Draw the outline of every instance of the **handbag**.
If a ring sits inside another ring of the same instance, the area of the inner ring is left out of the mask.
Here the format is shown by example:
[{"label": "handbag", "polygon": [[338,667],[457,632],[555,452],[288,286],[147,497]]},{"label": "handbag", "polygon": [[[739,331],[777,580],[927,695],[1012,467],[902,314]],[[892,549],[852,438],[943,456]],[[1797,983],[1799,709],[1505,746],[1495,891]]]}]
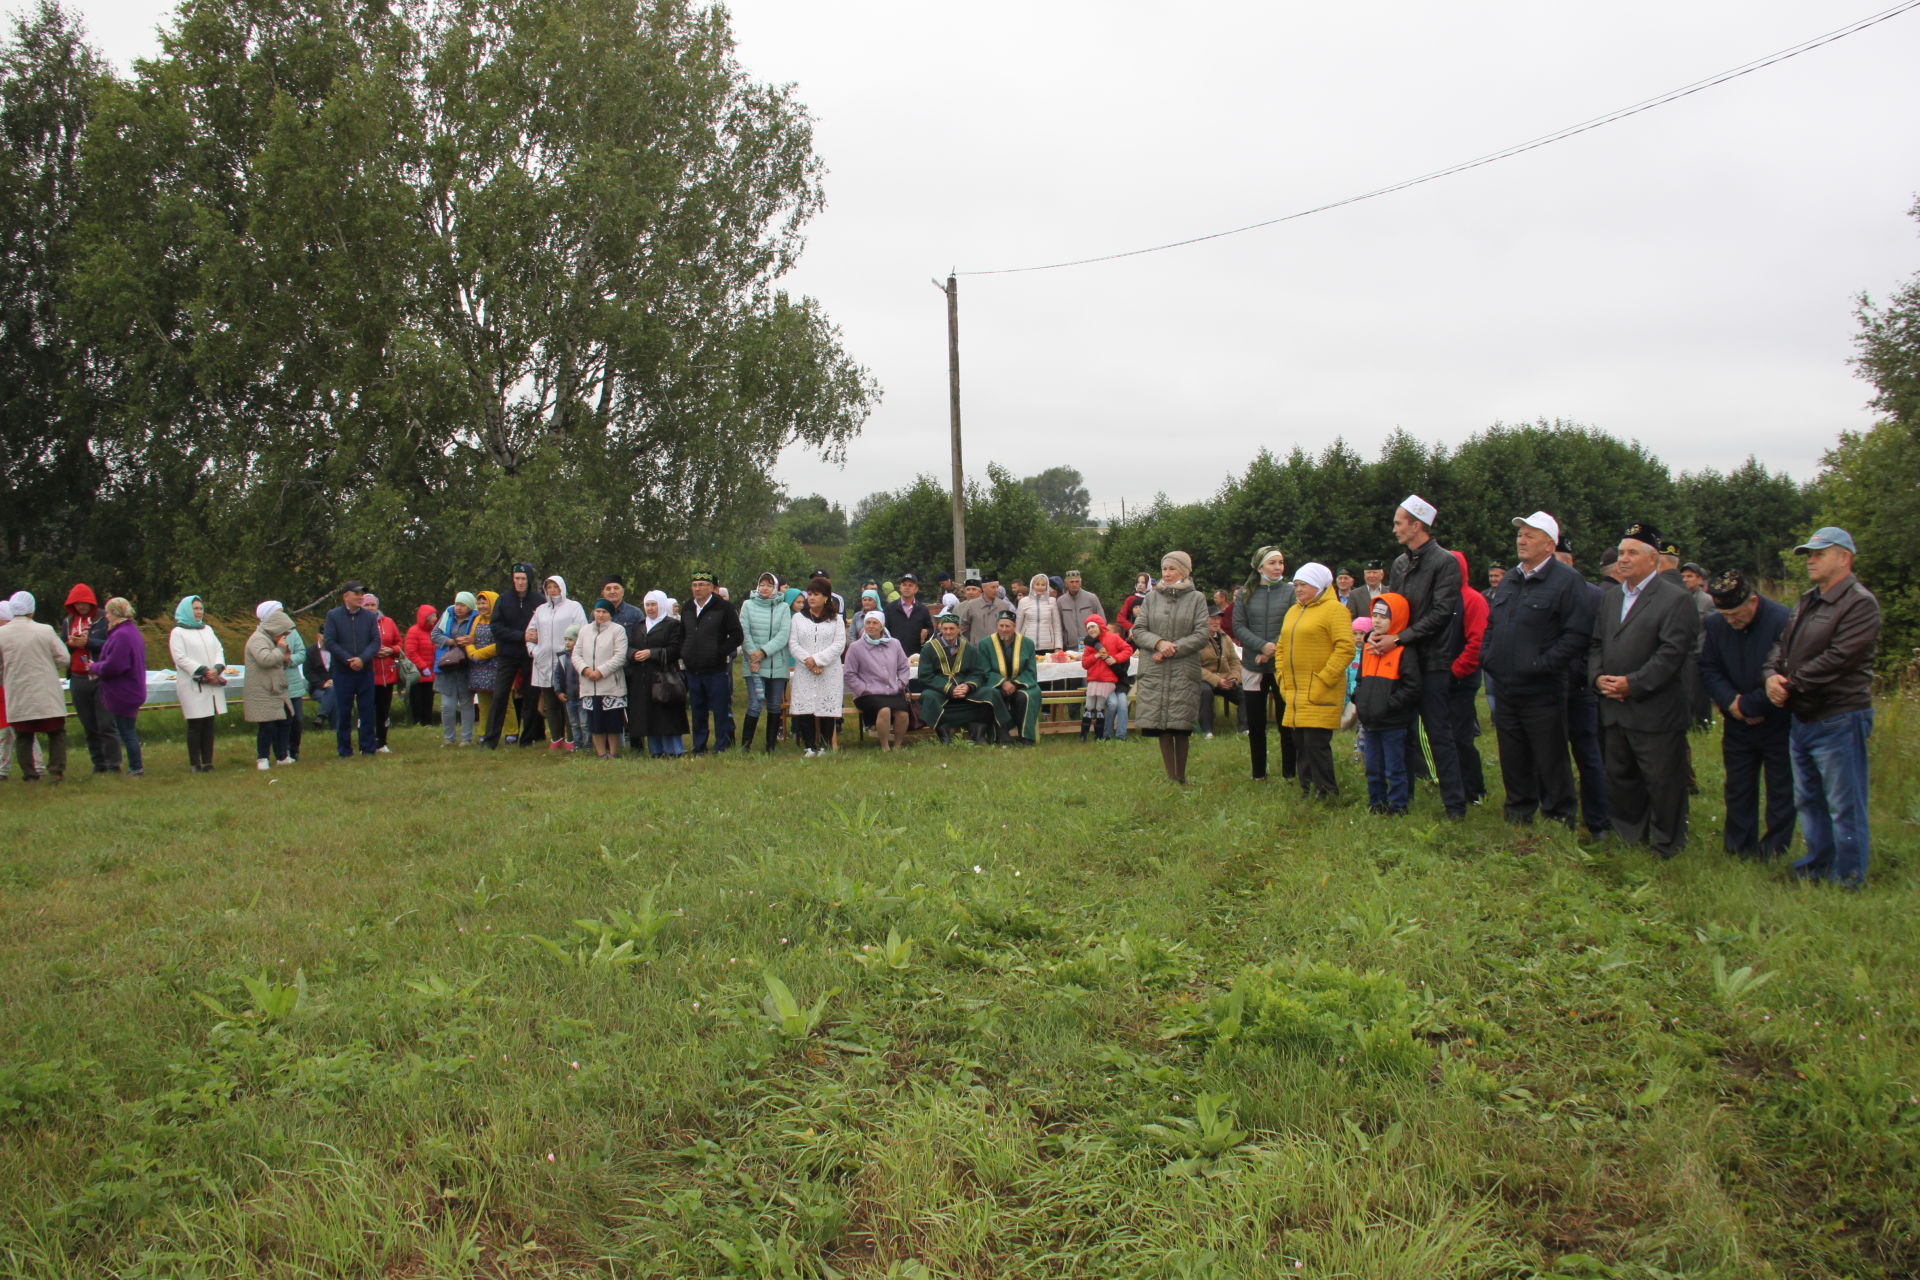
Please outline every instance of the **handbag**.
[{"label": "handbag", "polygon": [[677,670],[669,669],[657,676],[650,690],[650,695],[653,702],[661,705],[675,705],[686,700],[686,688],[683,675]]},{"label": "handbag", "polygon": [[404,686],[409,687],[419,682],[421,678],[421,672],[417,665],[403,653],[395,658],[401,682]]}]

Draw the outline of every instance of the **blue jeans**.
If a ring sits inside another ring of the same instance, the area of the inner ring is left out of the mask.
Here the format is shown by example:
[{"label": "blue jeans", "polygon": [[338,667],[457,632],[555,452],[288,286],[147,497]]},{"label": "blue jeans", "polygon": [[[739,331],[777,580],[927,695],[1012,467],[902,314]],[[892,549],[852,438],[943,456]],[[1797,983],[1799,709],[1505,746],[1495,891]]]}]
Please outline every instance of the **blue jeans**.
[{"label": "blue jeans", "polygon": [[649,752],[654,756],[678,756],[684,754],[683,740],[679,735],[663,736],[649,735],[646,740]]},{"label": "blue jeans", "polygon": [[1795,796],[1807,855],[1794,863],[1794,872],[1803,878],[1824,879],[1854,889],[1865,884],[1869,860],[1867,743],[1874,723],[1872,708],[1839,713],[1811,723],[1793,722],[1790,746]]},{"label": "blue jeans", "polygon": [[1110,739],[1125,739],[1127,724],[1127,693],[1117,688],[1109,696],[1106,703],[1106,737]]},{"label": "blue jeans", "polygon": [[116,714],[113,719],[118,729],[121,742],[124,746],[126,766],[130,772],[139,773],[143,770],[142,750],[137,728],[137,716],[120,716]]},{"label": "blue jeans", "polygon": [[1362,745],[1367,781],[1369,808],[1384,808],[1397,811],[1406,811],[1411,799],[1411,781],[1405,758],[1407,730],[1403,727],[1391,729],[1369,729],[1364,732]]},{"label": "blue jeans", "polygon": [[747,701],[745,711],[747,717],[756,718],[762,715],[765,708],[771,704],[772,714],[778,715],[788,677],[759,676],[748,674],[745,678],[745,685]]},{"label": "blue jeans", "polygon": [[732,746],[734,725],[731,709],[731,687],[730,672],[724,669],[718,672],[700,673],[686,672],[693,752],[705,753],[709,741],[708,716],[711,711],[713,724],[714,752],[723,752]]},{"label": "blue jeans", "polygon": [[373,674],[370,668],[359,672],[337,670],[333,675],[332,686],[337,749],[339,757],[350,757],[353,753],[353,732],[357,709],[359,729],[359,744],[362,754],[374,754],[377,748],[377,736]]}]

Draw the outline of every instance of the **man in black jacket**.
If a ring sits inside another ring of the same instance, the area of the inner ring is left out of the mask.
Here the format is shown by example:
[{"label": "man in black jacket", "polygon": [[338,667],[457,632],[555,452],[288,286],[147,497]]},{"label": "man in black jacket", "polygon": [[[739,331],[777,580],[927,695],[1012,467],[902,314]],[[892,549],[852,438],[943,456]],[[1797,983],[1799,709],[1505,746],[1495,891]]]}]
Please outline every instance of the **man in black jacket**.
[{"label": "man in black jacket", "polygon": [[1449,707],[1452,663],[1462,648],[1461,571],[1455,556],[1431,537],[1436,509],[1417,495],[1410,495],[1395,510],[1393,520],[1394,537],[1407,549],[1394,561],[1389,577],[1389,590],[1407,598],[1412,618],[1403,633],[1371,633],[1367,644],[1380,655],[1401,644],[1412,648],[1423,672],[1421,718],[1431,750],[1445,816],[1451,820],[1465,817],[1466,800]]},{"label": "man in black jacket", "polygon": [[704,569],[693,574],[690,586],[691,599],[683,608],[681,618],[684,634],[681,655],[686,677],[694,756],[707,754],[709,711],[712,716],[715,754],[726,751],[732,745],[734,725],[731,709],[730,657],[744,644],[744,633],[732,604],[715,592],[715,576]]},{"label": "man in black jacket", "polygon": [[[1583,649],[1568,666],[1568,740],[1578,776],[1579,797],[1583,823],[1590,836],[1601,836],[1610,829],[1597,693],[1587,678],[1588,650]],[[1599,585],[1580,578],[1589,613],[1596,617],[1603,590]],[[1578,575],[1572,547],[1564,532],[1555,552],[1556,559]]]},{"label": "man in black jacket", "polygon": [[1567,666],[1585,655],[1593,634],[1593,607],[1581,576],[1554,558],[1554,546],[1560,539],[1560,522],[1541,510],[1513,518],[1514,546],[1521,556],[1519,565],[1501,579],[1487,603],[1487,637],[1480,650],[1480,663],[1501,691],[1493,709],[1493,730],[1500,743],[1500,778],[1507,785],[1506,821],[1530,824],[1536,811],[1571,828],[1578,813],[1567,749]]},{"label": "man in black jacket", "polygon": [[[1726,852],[1740,856],[1767,858],[1786,851],[1793,838],[1796,816],[1789,745],[1792,715],[1767,699],[1763,669],[1770,650],[1788,623],[1788,608],[1753,591],[1738,569],[1724,572],[1707,584],[1716,611],[1705,620],[1705,638],[1699,662],[1700,678],[1712,704],[1722,711],[1725,815],[1722,840]],[[1758,819],[1762,773],[1766,783],[1765,834]]]},{"label": "man in black jacket", "polygon": [[513,564],[509,589],[496,599],[490,626],[495,646],[495,693],[483,739],[484,747],[497,750],[516,679],[524,680],[518,742],[523,748],[544,737],[544,721],[537,709],[537,693],[532,680],[532,661],[527,648],[526,632],[544,598],[540,593],[533,563],[523,562]]},{"label": "man in black jacket", "polygon": [[329,611],[323,622],[321,644],[329,656],[329,669],[333,684],[337,755],[345,759],[353,754],[353,726],[358,720],[360,752],[368,757],[377,753],[375,713],[374,661],[381,646],[376,614],[363,606],[364,586],[354,579],[342,586],[342,604]]},{"label": "man in black jacket", "polygon": [[1616,835],[1630,843],[1648,844],[1659,857],[1674,857],[1686,844],[1688,823],[1687,734],[1689,715],[1684,671],[1692,662],[1699,616],[1684,585],[1658,572],[1659,532],[1647,522],[1637,522],[1626,529],[1618,546],[1617,581],[1604,590],[1589,649],[1589,677],[1600,696],[1611,820]]}]

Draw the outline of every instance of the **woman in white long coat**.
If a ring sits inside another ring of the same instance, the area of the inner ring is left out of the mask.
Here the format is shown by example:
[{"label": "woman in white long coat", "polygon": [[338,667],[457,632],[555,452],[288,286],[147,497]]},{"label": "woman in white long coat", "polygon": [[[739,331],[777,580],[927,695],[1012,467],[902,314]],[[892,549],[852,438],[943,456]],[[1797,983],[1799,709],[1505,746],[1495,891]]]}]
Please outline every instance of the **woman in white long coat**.
[{"label": "woman in white long coat", "polygon": [[843,655],[847,637],[840,620],[829,580],[815,577],[807,588],[805,607],[793,616],[787,645],[796,663],[789,688],[791,717],[804,748],[804,757],[811,758],[833,749],[843,710]]},{"label": "woman in white long coat", "polygon": [[169,638],[169,655],[176,674],[176,695],[186,721],[189,762],[194,773],[212,772],[215,717],[227,712],[224,650],[215,632],[205,624],[204,600],[196,594],[183,599],[175,610],[176,625]]}]

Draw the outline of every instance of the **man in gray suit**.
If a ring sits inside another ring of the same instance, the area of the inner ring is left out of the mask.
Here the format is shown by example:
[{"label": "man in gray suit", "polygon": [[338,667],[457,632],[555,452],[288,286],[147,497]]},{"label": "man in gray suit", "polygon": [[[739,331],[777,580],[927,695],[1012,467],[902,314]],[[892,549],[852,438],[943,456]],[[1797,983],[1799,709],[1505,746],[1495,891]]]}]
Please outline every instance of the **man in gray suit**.
[{"label": "man in gray suit", "polygon": [[1589,651],[1588,675],[1600,698],[1610,815],[1614,833],[1627,842],[1648,844],[1660,858],[1673,857],[1686,843],[1688,814],[1686,735],[1690,718],[1684,672],[1691,662],[1700,617],[1685,586],[1659,573],[1660,533],[1647,522],[1636,522],[1625,531],[1618,546],[1616,581],[1605,586]]}]

